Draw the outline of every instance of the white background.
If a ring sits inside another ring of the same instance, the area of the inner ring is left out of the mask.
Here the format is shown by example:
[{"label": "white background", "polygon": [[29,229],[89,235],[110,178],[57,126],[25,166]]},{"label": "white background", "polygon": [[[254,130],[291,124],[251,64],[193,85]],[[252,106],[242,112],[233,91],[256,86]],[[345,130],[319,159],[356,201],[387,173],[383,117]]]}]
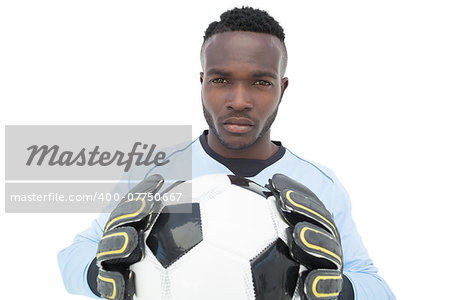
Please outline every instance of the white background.
[{"label": "white background", "polygon": [[[205,126],[201,110],[199,74],[199,52],[204,30],[211,21],[218,20],[220,13],[235,6],[252,5],[269,11],[285,28],[289,59],[287,74],[290,82],[272,132],[272,139],[279,140],[301,157],[321,163],[333,169],[351,195],[354,219],[371,257],[399,299],[442,299],[448,287],[448,222],[450,167],[449,116],[450,84],[450,11],[448,1],[296,1],[229,1],[91,1],[2,1],[0,8],[0,79],[1,119],[4,124],[193,124],[193,137],[200,135]],[[96,214],[5,214],[3,208],[0,216],[2,273],[1,290],[3,299],[82,299],[65,292],[56,262],[57,251],[70,244],[75,234],[89,226]],[[4,130],[1,130],[1,156],[4,157]]]}]

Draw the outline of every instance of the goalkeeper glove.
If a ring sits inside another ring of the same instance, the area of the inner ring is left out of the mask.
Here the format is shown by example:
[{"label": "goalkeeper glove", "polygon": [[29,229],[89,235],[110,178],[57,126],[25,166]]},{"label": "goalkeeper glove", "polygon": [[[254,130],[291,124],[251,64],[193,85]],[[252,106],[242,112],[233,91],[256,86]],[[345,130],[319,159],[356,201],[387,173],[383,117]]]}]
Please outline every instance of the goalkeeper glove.
[{"label": "goalkeeper glove", "polygon": [[131,190],[111,213],[110,217],[106,224],[102,238],[99,243],[97,253],[97,263],[99,270],[97,281],[97,289],[102,297],[115,300],[132,300],[135,291],[134,280],[134,274],[129,268],[130,265],[139,261],[143,258],[145,253],[144,232],[150,228],[154,223],[161,209],[160,202],[152,201],[148,198],[150,194],[156,194],[164,183],[163,178],[159,175],[152,175],[142,181]]},{"label": "goalkeeper glove", "polygon": [[293,259],[306,268],[299,275],[299,292],[303,299],[317,300],[315,299],[332,300],[337,299],[343,286],[343,261],[341,241],[338,231],[331,214],[317,196],[305,186],[282,174],[275,174],[267,186],[272,192],[277,200],[277,205],[284,219],[290,226],[288,230],[288,245]]}]

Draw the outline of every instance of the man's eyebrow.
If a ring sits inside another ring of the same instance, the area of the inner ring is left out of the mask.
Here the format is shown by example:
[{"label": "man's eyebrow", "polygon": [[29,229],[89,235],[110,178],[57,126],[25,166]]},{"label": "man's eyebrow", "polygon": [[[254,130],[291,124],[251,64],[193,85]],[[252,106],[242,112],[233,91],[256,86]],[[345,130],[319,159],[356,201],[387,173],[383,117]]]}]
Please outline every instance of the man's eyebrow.
[{"label": "man's eyebrow", "polygon": [[252,73],[252,76],[256,78],[265,77],[269,77],[275,79],[275,80],[279,78],[278,77],[275,73],[267,71],[254,71],[256,72]]},{"label": "man's eyebrow", "polygon": [[221,76],[228,77],[231,75],[231,72],[228,72],[221,69],[213,68],[208,70],[207,70],[206,74],[209,75],[217,75]]}]

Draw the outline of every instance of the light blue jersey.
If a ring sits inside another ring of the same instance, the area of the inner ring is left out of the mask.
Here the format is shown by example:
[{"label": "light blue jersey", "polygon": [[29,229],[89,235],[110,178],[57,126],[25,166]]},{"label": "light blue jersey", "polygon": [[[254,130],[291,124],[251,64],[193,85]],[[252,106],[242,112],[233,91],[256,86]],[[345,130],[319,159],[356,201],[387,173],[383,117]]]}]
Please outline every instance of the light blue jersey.
[{"label": "light blue jersey", "polygon": [[[130,173],[129,188],[149,174],[160,174],[164,177],[174,173],[173,168],[177,166],[177,160],[182,161],[189,159],[186,155],[192,156],[192,177],[218,173],[233,174],[246,177],[262,185],[266,184],[275,173],[282,173],[292,178],[306,186],[314,192],[332,214],[341,236],[344,260],[344,274],[350,281],[353,287],[355,299],[364,300],[396,299],[386,282],[380,277],[361,240],[351,216],[351,205],[348,194],[332,172],[325,167],[304,160],[294,154],[280,144],[278,152],[267,160],[233,159],[227,159],[219,156],[210,149],[206,142],[206,131],[201,137],[185,147],[173,153],[169,158],[171,162],[161,167]],[[104,227],[109,216],[108,214],[101,214],[92,224],[89,228],[76,236],[73,243],[58,254],[58,261],[66,289],[71,293],[95,297],[88,283],[88,270],[95,257],[98,243],[102,237]],[[128,190],[117,190],[124,195]]]}]

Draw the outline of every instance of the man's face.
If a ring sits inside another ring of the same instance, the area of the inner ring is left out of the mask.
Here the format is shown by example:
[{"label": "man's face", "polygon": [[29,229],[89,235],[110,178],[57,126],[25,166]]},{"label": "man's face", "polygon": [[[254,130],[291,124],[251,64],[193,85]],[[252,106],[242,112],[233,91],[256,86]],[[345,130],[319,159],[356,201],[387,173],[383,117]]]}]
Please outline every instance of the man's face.
[{"label": "man's face", "polygon": [[202,56],[202,63],[204,72],[201,73],[203,109],[205,117],[211,131],[214,135],[226,149],[240,150],[249,148],[265,137],[270,142],[269,129],[274,120],[284,91],[288,83],[287,78],[282,78],[284,70],[283,46],[278,38],[269,34],[239,31],[216,34],[209,38],[204,46]]}]

